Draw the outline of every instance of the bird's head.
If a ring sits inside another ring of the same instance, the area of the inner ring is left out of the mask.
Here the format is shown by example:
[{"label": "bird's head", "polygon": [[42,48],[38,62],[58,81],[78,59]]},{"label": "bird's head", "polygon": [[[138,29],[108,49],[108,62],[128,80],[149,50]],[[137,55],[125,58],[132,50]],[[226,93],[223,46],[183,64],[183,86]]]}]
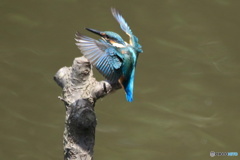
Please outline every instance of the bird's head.
[{"label": "bird's head", "polygon": [[98,31],[94,29],[87,28],[85,29],[100,36],[107,42],[116,47],[121,47],[119,48],[126,46],[127,43],[121,38],[121,36],[114,32],[108,31]]}]

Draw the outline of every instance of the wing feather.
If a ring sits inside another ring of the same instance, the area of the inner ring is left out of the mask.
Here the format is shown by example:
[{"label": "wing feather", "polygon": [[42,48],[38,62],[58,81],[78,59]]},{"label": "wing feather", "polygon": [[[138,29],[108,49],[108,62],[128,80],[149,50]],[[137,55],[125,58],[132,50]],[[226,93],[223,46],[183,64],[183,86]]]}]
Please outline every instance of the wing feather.
[{"label": "wing feather", "polygon": [[121,29],[127,34],[130,36],[132,36],[132,32],[130,28],[125,20],[122,16],[117,9],[113,8],[111,8],[112,15],[113,15],[116,20],[117,20],[120,25]]},{"label": "wing feather", "polygon": [[83,35],[77,32],[76,35],[76,39],[77,43],[76,44],[81,51],[82,53],[99,72],[107,79],[114,82],[118,80],[122,74],[121,67],[123,60],[123,56],[119,55],[119,54],[115,47],[113,47],[105,42],[103,41],[99,41]]},{"label": "wing feather", "polygon": [[111,10],[112,14],[117,21],[120,25],[121,29],[130,37],[130,41],[129,43],[136,48],[137,52],[139,53],[143,52],[141,48],[142,48],[140,44],[138,42],[138,38],[134,35],[133,34],[130,28],[125,20],[122,16],[117,9],[113,8],[111,8]]}]

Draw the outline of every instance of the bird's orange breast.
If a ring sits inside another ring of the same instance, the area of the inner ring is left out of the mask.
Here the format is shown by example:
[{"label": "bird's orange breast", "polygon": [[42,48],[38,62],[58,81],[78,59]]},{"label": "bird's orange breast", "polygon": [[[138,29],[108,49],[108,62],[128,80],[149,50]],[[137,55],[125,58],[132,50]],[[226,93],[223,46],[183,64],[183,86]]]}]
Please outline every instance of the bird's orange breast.
[{"label": "bird's orange breast", "polygon": [[121,76],[118,80],[118,81],[121,85],[123,89],[124,88],[123,83],[126,79],[124,76]]}]

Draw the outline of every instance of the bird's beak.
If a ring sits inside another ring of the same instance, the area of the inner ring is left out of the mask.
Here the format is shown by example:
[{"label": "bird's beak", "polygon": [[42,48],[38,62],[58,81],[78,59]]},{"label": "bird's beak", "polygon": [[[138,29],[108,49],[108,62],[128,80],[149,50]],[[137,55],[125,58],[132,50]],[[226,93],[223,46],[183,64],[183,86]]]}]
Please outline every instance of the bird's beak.
[{"label": "bird's beak", "polygon": [[105,34],[103,32],[95,30],[95,29],[88,28],[84,28],[87,30],[100,36],[104,36]]}]

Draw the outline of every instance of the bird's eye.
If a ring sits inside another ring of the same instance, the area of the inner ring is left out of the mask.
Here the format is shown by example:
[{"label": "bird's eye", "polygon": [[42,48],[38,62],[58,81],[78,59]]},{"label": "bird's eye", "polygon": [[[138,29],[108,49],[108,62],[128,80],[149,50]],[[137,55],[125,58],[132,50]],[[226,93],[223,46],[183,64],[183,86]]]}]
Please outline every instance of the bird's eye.
[{"label": "bird's eye", "polygon": [[105,37],[105,38],[109,39],[110,38],[107,34]]}]

